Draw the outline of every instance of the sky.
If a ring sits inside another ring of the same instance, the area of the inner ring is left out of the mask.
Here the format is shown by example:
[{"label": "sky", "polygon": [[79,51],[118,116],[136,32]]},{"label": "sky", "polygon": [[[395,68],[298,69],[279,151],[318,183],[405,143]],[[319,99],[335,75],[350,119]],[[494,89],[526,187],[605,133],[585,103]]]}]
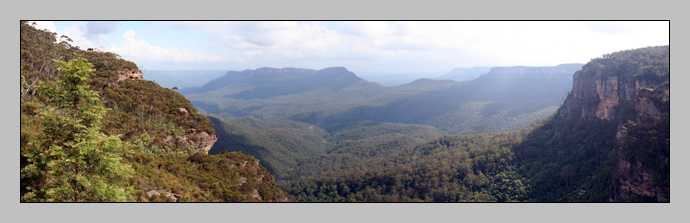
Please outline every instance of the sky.
[{"label": "sky", "polygon": [[234,70],[257,69],[263,67],[281,68],[288,67],[319,69],[331,67],[344,67],[359,75],[380,76],[410,73],[432,73],[436,75],[445,74],[458,67],[533,66],[553,66],[565,63],[586,63],[592,59],[613,52],[650,46],[669,45],[669,21],[51,21],[37,22],[38,28],[44,28],[70,38],[73,46],[78,46],[82,49],[93,48],[118,54],[124,59],[134,62],[143,70]]}]

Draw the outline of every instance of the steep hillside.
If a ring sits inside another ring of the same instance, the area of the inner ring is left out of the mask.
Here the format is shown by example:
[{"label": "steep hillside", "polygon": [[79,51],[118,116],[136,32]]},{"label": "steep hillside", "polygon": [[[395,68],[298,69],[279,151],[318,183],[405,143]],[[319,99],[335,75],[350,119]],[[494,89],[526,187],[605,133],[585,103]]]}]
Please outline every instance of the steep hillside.
[{"label": "steep hillside", "polygon": [[271,122],[263,121],[248,117],[237,119],[225,119],[218,117],[210,116],[220,137],[218,143],[210,150],[209,154],[217,154],[223,151],[239,151],[243,153],[251,155],[262,161],[262,165],[272,173],[281,178],[283,178],[294,169],[298,162],[302,159],[319,155],[325,154],[325,149],[329,145],[324,137],[328,134],[323,130],[310,124],[296,122],[288,120],[283,120],[276,122]]},{"label": "steep hillside", "polygon": [[287,201],[284,192],[275,186],[275,179],[253,157],[237,153],[210,156],[206,155],[218,139],[210,120],[198,113],[186,98],[180,94],[143,79],[142,73],[134,63],[122,59],[114,53],[89,50],[85,51],[70,45],[71,40],[65,35],[58,40],[55,33],[37,29],[25,22],[21,22],[20,87],[21,128],[20,149],[20,202],[102,202],[133,201]]},{"label": "steep hillside", "polygon": [[543,127],[527,137],[526,143],[516,149],[524,173],[532,178],[533,191],[531,198],[537,201],[612,201],[616,202],[635,201],[648,201],[669,202],[670,183],[670,145],[669,50],[670,46],[658,46],[618,52],[594,59],[573,75],[573,89],[553,119]]},{"label": "steep hillside", "polygon": [[583,119],[603,119],[613,121],[617,126],[616,138],[623,147],[618,151],[619,157],[617,171],[618,176],[612,197],[613,201],[653,200],[668,203],[670,195],[670,93],[670,46],[659,46],[612,53],[589,63],[585,70],[574,77],[573,92],[568,98],[559,112],[560,116],[569,116],[577,110]]}]

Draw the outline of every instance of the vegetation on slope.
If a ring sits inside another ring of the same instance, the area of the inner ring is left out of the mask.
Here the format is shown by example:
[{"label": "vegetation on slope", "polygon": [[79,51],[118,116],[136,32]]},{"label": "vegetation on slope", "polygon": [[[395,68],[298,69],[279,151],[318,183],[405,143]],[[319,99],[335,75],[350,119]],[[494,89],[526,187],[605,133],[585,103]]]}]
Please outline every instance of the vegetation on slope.
[{"label": "vegetation on slope", "polygon": [[221,118],[210,116],[210,119],[214,122],[216,130],[220,136],[219,140],[209,152],[209,154],[217,154],[223,151],[239,151],[253,156],[260,160],[265,167],[280,178],[285,177],[287,173],[291,172],[297,164],[299,160],[309,157],[323,154],[327,145],[324,137],[325,131],[313,125],[286,120],[275,122],[267,122],[248,117],[231,120],[226,120]]},{"label": "vegetation on slope", "polygon": [[209,156],[200,153],[200,148],[191,148],[178,140],[167,142],[163,139],[172,136],[181,136],[196,141],[194,132],[204,131],[211,135],[215,134],[211,121],[197,113],[195,108],[182,95],[171,90],[162,88],[153,82],[142,80],[117,80],[123,70],[138,70],[136,64],[119,58],[116,54],[105,52],[90,52],[71,46],[69,38],[62,36],[58,44],[54,33],[37,29],[25,22],[21,22],[20,135],[20,196],[22,202],[42,202],[46,201],[73,202],[160,201],[286,201],[284,192],[275,186],[275,179],[252,156],[236,153]]}]

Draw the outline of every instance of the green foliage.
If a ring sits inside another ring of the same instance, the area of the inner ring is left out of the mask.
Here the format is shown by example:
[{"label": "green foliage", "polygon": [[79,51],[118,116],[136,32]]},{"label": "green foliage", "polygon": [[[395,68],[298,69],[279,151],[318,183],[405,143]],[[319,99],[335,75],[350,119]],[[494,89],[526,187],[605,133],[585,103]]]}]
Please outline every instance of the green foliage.
[{"label": "green foliage", "polygon": [[[198,152],[190,155],[168,154],[159,155],[140,152],[135,152],[127,159],[135,170],[135,174],[127,183],[133,186],[136,191],[149,192],[154,190],[165,192],[163,194],[175,194],[179,196],[177,202],[245,202],[268,201],[284,201],[287,197],[285,193],[275,185],[275,177],[264,168],[251,156],[236,152],[231,153],[223,152],[217,155],[206,155]],[[167,202],[164,196],[158,197],[141,194],[138,201]],[[261,197],[261,201],[252,197],[255,189]]]},{"label": "green foliage", "polygon": [[209,152],[211,154],[217,154],[225,150],[232,151],[239,151],[257,157],[270,172],[275,174],[280,178],[284,178],[297,164],[299,160],[317,155],[324,154],[324,151],[328,144],[323,142],[327,139],[322,137],[326,132],[318,127],[308,124],[285,120],[277,122],[270,122],[262,121],[252,118],[246,118],[227,120],[214,117],[210,117],[219,135],[219,139]]},{"label": "green foliage", "polygon": [[198,138],[193,131],[200,132],[206,132],[211,135],[215,134],[212,121],[202,115],[180,94],[169,89],[163,88],[153,82],[144,80],[121,80],[116,87],[102,89],[103,98],[106,106],[113,109],[105,118],[103,131],[108,134],[119,135],[123,141],[133,142],[144,133],[149,134],[152,139],[151,147],[160,148],[170,147],[171,151],[186,151],[188,146],[183,143],[165,143],[166,136],[183,136],[193,140]]},{"label": "green foliage", "polygon": [[623,141],[621,147],[621,153],[632,161],[638,161],[653,171],[655,177],[653,181],[654,186],[666,187],[670,187],[670,119],[665,118],[658,121],[651,121],[647,120],[639,124],[631,121],[627,123],[623,126]]},{"label": "green foliage", "polygon": [[633,78],[637,80],[645,80],[658,84],[670,79],[670,45],[665,46],[659,46],[642,48],[638,49],[621,51],[603,55],[602,57],[594,59],[583,67],[584,75],[593,75],[597,77],[602,77],[617,76],[620,78]]},{"label": "green foliage", "polygon": [[99,103],[98,93],[87,90],[85,84],[92,72],[91,65],[82,58],[66,62],[58,61],[57,70],[61,72],[60,79],[56,82],[51,82],[41,86],[41,97],[46,99],[46,106],[40,111],[42,131],[37,135],[35,141],[25,143],[21,152],[26,161],[21,168],[22,201],[79,202],[129,201],[131,190],[127,187],[118,184],[120,180],[128,178],[132,173],[131,167],[121,162],[122,156],[127,154],[128,150],[122,146],[120,140],[115,137],[109,137],[99,132],[100,121],[107,110]]},{"label": "green foliage", "polygon": [[[616,124],[605,120],[584,120],[573,114],[570,118],[563,118],[556,116],[546,120],[544,124],[528,135],[522,143],[514,148],[517,164],[520,173],[527,178],[531,187],[528,195],[529,201],[538,202],[607,202],[613,189],[617,161],[616,142]],[[588,192],[581,196],[576,193],[580,190],[584,190]]]}]

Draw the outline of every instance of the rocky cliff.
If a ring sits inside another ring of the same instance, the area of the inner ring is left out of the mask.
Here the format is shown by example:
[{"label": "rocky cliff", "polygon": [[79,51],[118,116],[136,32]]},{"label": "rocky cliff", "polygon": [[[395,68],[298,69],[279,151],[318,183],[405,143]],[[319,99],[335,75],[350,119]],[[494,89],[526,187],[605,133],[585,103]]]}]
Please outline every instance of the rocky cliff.
[{"label": "rocky cliff", "polygon": [[622,154],[619,159],[617,173],[619,178],[614,188],[614,192],[611,201],[616,202],[630,202],[639,197],[654,201],[663,202],[670,202],[670,187],[667,185],[655,185],[654,181],[655,171],[649,167],[644,165],[639,161],[635,161]]},{"label": "rocky cliff", "polygon": [[[573,75],[573,89],[557,112],[562,117],[580,116],[583,121],[597,119],[607,120],[618,127],[617,139],[622,144],[624,140],[629,140],[626,129],[624,125],[629,122],[633,125],[655,125],[670,117],[669,51],[669,46],[662,46],[617,52],[593,60]],[[662,173],[654,172],[660,168],[651,168],[659,164],[651,162],[640,162],[641,158],[632,158],[627,153],[640,153],[636,150],[653,151],[663,151],[664,148],[649,149],[639,145],[633,151],[624,152],[620,149],[618,163],[618,177],[611,201],[631,201],[635,197],[648,197],[660,202],[669,202],[669,185],[655,185],[652,178]],[[657,140],[666,140],[663,138],[651,138]]]},{"label": "rocky cliff", "polygon": [[670,85],[667,83],[654,88],[639,88],[637,100],[635,104],[635,109],[637,113],[637,118],[638,122],[648,118],[655,120],[661,120],[665,118],[670,118]]},{"label": "rocky cliff", "polygon": [[[580,113],[583,118],[590,119],[595,118],[613,120],[616,115],[616,108],[621,102],[626,101],[636,103],[636,108],[641,110],[652,109],[647,107],[653,105],[648,99],[654,94],[650,93],[660,82],[653,80],[640,80],[624,77],[615,76],[599,77],[592,75],[586,75],[586,71],[578,71],[573,76],[573,88],[571,94],[569,94],[558,114],[565,117],[575,113]],[[662,96],[657,93],[656,95],[666,101],[668,101],[668,88],[660,94],[665,92],[666,96]],[[652,110],[647,111],[652,113]]]}]

